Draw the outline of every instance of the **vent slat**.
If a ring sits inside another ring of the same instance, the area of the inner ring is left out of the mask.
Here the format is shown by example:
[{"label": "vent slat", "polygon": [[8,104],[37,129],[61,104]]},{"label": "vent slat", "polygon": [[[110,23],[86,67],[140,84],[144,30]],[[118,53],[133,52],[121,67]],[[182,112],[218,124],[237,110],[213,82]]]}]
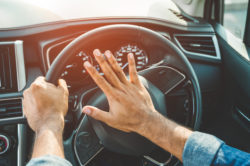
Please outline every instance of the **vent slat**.
[{"label": "vent slat", "polygon": [[3,110],[1,111],[0,112],[0,119],[14,117],[18,117],[22,116],[22,103],[21,99],[11,99],[9,100],[4,100],[0,101],[0,110]]},{"label": "vent slat", "polygon": [[14,48],[14,44],[11,44],[7,45],[1,45],[0,48],[0,71],[0,93],[14,92],[17,91],[17,87],[16,68],[15,55]]},{"label": "vent slat", "polygon": [[[209,49],[209,48],[215,50],[214,46],[212,45],[206,45],[202,44],[201,43],[200,48]],[[192,47],[191,45],[189,44],[184,43],[183,46],[184,47]],[[196,42],[197,43],[190,43],[193,44],[200,44]],[[194,46],[193,47],[193,48],[198,48]]]},{"label": "vent slat", "polygon": [[12,87],[11,82],[12,84],[11,79],[12,78],[11,74],[12,68],[11,70],[10,58],[9,49],[8,46],[4,54],[4,74],[6,78],[6,83],[5,81],[6,85],[6,88],[9,89]]},{"label": "vent slat", "polygon": [[216,53],[217,52],[208,50],[196,49],[187,49],[187,51],[194,52],[194,51],[198,53],[201,53],[211,55],[215,55]]},{"label": "vent slat", "polygon": [[6,80],[8,80],[7,84],[9,85],[9,89],[12,89],[13,88],[12,79],[13,78],[12,73],[13,73],[12,68],[11,59],[10,54],[11,56],[10,52],[10,48],[8,46],[7,50],[7,54],[5,55],[7,58],[6,64],[7,62],[6,67],[7,65],[9,70],[5,73],[9,73],[7,75],[10,77]]},{"label": "vent slat", "polygon": [[192,39],[179,39],[180,42],[187,43],[198,43],[202,44],[211,45],[213,44],[213,41],[207,40]]},{"label": "vent slat", "polygon": [[6,87],[6,81],[4,80],[6,80],[4,72],[4,60],[3,53],[0,52],[0,70],[1,68],[0,73],[0,89],[3,89],[3,91]]},{"label": "vent slat", "polygon": [[212,36],[176,36],[176,38],[180,44],[183,48],[185,50],[194,53],[203,54],[211,56],[216,56],[216,51],[215,46],[213,41]]}]

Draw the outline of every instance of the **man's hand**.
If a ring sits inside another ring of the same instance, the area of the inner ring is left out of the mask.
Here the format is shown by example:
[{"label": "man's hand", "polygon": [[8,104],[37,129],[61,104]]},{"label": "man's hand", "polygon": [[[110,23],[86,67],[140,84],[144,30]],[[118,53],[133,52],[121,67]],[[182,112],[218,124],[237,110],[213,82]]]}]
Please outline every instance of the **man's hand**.
[{"label": "man's hand", "polygon": [[88,61],[84,65],[88,72],[97,84],[104,92],[107,97],[109,104],[110,108],[109,113],[90,106],[84,107],[83,111],[87,114],[97,119],[102,121],[115,128],[128,132],[134,131],[135,133],[144,128],[144,125],[148,120],[149,115],[153,112],[155,112],[155,109],[149,94],[145,88],[139,80],[136,69],[135,62],[133,54],[128,54],[129,72],[130,80],[127,79],[124,73],[121,68],[116,61],[114,57],[110,51],[105,51],[105,58],[102,54],[98,49],[94,50],[94,55],[97,61],[100,65],[104,74],[106,79],[104,79]]},{"label": "man's hand", "polygon": [[32,158],[40,157],[47,154],[56,155],[63,158],[64,154],[62,140],[62,135],[64,127],[64,116],[66,115],[68,108],[68,96],[69,94],[65,80],[60,79],[58,82],[58,86],[46,82],[44,77],[38,77],[32,84],[24,93],[23,108],[24,113],[27,119],[28,123],[32,130],[36,133],[36,137],[35,142]]},{"label": "man's hand", "polygon": [[83,108],[83,112],[98,120],[102,121],[115,128],[128,132],[134,131],[147,138],[159,146],[173,154],[182,161],[182,154],[186,140],[191,135],[192,131],[181,126],[166,118],[156,111],[149,94],[138,78],[133,54],[128,54],[129,72],[130,80],[128,80],[113,56],[110,51],[105,51],[105,58],[99,50],[95,50],[94,53],[96,59],[103,71],[105,78],[101,76],[91,64],[87,62],[83,64],[93,79],[106,95],[109,103],[110,109],[108,113],[92,106],[86,106]]},{"label": "man's hand", "polygon": [[44,77],[38,77],[32,84],[24,93],[23,108],[24,113],[28,121],[29,125],[33,131],[37,132],[43,129],[47,128],[59,131],[62,131],[64,127],[64,116],[66,115],[68,108],[68,93],[67,86],[65,81],[61,79],[58,82],[58,86],[46,82]]}]

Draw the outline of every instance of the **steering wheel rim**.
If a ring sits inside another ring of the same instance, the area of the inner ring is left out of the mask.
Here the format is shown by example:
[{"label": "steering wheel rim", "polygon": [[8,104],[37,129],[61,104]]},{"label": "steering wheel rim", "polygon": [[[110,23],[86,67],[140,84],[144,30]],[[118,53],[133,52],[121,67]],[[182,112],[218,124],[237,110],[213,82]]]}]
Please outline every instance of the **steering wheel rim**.
[{"label": "steering wheel rim", "polygon": [[[133,38],[136,42],[140,43],[144,43],[147,47],[157,43],[157,47],[164,48],[164,50],[168,49],[170,55],[166,56],[165,65],[171,65],[176,68],[182,71],[185,71],[185,73],[191,82],[192,84],[192,89],[194,93],[194,97],[193,106],[194,108],[192,114],[193,114],[190,126],[192,129],[197,130],[200,125],[202,105],[201,98],[201,94],[199,85],[198,80],[194,71],[190,63],[186,57],[178,47],[169,40],[152,30],[143,27],[132,25],[121,24],[117,25],[110,25],[101,27],[90,31],[78,37],[65,47],[59,54],[53,62],[51,66],[46,75],[46,80],[51,83],[56,84],[68,60],[73,56],[76,51],[89,44],[89,43],[93,43],[98,40],[109,37],[119,38],[119,36],[125,36],[126,39]],[[152,43],[152,40],[157,42]]]}]

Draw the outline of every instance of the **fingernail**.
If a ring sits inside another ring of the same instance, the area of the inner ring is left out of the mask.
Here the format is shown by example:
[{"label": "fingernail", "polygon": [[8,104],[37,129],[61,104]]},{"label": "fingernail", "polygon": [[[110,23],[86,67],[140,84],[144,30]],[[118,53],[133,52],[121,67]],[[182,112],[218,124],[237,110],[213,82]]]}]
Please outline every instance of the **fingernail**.
[{"label": "fingernail", "polygon": [[133,59],[133,55],[134,54],[130,53],[128,55],[130,59]]},{"label": "fingernail", "polygon": [[91,64],[87,61],[85,63],[84,61],[84,66],[89,68],[90,66],[91,68]]},{"label": "fingernail", "polygon": [[84,112],[89,115],[90,113],[91,115],[91,110],[87,108],[88,109],[84,109]]},{"label": "fingernail", "polygon": [[100,56],[101,54],[100,50],[98,49],[96,49],[95,48],[94,53],[96,56]]},{"label": "fingernail", "polygon": [[105,54],[108,59],[109,57],[110,59],[111,55],[110,51],[106,51],[106,54]]}]

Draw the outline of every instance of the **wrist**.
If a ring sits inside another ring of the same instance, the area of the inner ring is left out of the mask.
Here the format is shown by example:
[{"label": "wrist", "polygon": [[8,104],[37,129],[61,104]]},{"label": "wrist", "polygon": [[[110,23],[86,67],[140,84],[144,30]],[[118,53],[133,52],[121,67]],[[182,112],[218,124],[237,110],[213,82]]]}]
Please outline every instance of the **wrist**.
[{"label": "wrist", "polygon": [[147,133],[150,132],[150,131],[153,125],[157,123],[157,119],[159,118],[159,113],[155,110],[150,110],[148,111],[143,115],[145,115],[142,119],[141,123],[140,124],[136,129],[135,132],[143,136],[146,136]]},{"label": "wrist", "polygon": [[35,158],[40,157],[46,155],[54,155],[64,158],[63,145],[63,133],[61,130],[59,131],[49,127],[41,127],[36,131],[34,148],[32,156],[32,158]]},{"label": "wrist", "polygon": [[35,130],[36,134],[42,133],[42,132],[46,131],[50,131],[56,134],[60,134],[63,133],[64,125],[64,117],[62,116],[51,116],[48,118],[46,118],[46,120],[40,122],[38,125],[37,129]]},{"label": "wrist", "polygon": [[54,128],[50,126],[44,126],[39,128],[35,131],[36,135],[37,136],[45,134],[43,133],[49,133],[47,132],[52,133],[56,135],[62,135],[63,133],[63,129]]}]

